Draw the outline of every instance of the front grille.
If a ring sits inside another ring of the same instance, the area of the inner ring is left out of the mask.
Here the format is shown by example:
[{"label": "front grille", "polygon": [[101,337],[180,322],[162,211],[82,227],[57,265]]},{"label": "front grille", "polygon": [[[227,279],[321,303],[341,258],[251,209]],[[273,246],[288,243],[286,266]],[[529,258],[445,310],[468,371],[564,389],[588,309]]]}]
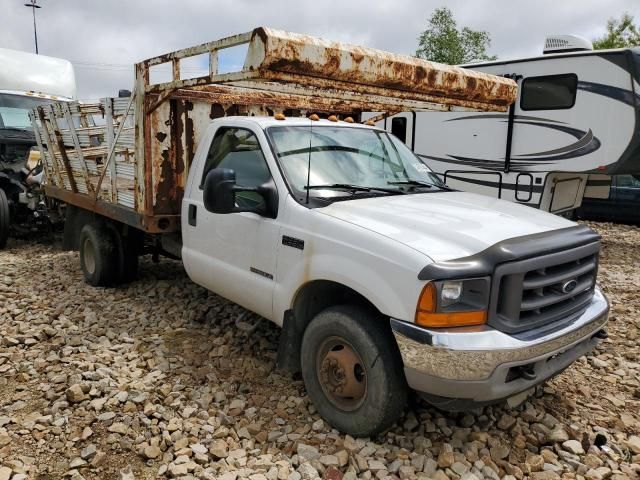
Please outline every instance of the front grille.
[{"label": "front grille", "polygon": [[489,323],[496,328],[507,333],[515,333],[557,322],[569,321],[586,308],[594,294],[598,265],[599,241],[568,250],[545,255],[521,261],[507,263],[497,267],[493,281]]}]

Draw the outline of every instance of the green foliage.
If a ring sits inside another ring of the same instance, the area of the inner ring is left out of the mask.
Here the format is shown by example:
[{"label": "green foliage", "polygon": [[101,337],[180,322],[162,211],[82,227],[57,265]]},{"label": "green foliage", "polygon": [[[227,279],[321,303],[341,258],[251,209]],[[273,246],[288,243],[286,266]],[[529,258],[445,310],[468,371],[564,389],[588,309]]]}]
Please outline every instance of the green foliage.
[{"label": "green foliage", "polygon": [[455,65],[481,60],[494,60],[498,57],[488,55],[487,51],[491,42],[489,33],[485,31],[476,31],[464,26],[460,31],[450,9],[443,7],[435,10],[428,23],[428,28],[420,34],[418,48],[416,52],[417,57],[436,62]]},{"label": "green foliage", "polygon": [[640,46],[640,27],[634,24],[634,17],[625,12],[619,20],[612,18],[607,21],[607,34],[600,38],[593,41],[593,45],[594,49],[603,49],[620,48]]}]

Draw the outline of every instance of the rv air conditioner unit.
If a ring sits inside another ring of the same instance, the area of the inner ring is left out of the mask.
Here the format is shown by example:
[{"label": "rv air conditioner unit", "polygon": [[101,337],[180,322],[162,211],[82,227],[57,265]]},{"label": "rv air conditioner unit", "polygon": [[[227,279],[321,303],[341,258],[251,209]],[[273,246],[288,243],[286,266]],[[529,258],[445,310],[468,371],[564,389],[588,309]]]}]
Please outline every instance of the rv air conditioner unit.
[{"label": "rv air conditioner unit", "polygon": [[573,35],[551,35],[546,38],[543,53],[544,54],[565,52],[584,51],[594,50],[591,41],[579,36]]}]

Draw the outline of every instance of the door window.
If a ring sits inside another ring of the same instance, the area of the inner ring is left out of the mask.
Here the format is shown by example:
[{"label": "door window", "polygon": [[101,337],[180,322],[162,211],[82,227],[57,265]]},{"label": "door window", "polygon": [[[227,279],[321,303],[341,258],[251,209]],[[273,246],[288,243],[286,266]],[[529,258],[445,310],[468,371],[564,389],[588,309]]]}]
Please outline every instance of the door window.
[{"label": "door window", "polygon": [[520,104],[522,110],[542,110],[565,109],[572,108],[575,102],[578,80],[576,74],[564,74],[557,75],[534,77],[528,77],[523,81],[521,91],[522,89]]},{"label": "door window", "polygon": [[[249,130],[241,128],[219,128],[216,133],[208,153],[201,182],[201,189],[209,170],[216,168],[225,168],[234,170],[236,175],[236,182],[238,186],[253,188],[257,187],[269,181],[271,177],[265,158],[257,138],[254,133]],[[260,207],[264,202],[263,196],[255,192],[237,192],[236,197],[237,207]]]}]

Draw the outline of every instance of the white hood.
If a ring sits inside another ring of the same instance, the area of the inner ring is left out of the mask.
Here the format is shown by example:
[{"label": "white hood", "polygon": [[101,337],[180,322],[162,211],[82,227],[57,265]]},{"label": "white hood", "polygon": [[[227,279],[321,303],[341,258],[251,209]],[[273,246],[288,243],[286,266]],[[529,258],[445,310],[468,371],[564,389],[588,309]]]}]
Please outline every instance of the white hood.
[{"label": "white hood", "polygon": [[316,211],[367,229],[400,242],[426,255],[436,262],[455,259],[478,253],[502,240],[571,226],[575,223],[555,215],[529,207],[476,194],[463,192],[438,192],[432,193],[389,196],[335,202]]}]

